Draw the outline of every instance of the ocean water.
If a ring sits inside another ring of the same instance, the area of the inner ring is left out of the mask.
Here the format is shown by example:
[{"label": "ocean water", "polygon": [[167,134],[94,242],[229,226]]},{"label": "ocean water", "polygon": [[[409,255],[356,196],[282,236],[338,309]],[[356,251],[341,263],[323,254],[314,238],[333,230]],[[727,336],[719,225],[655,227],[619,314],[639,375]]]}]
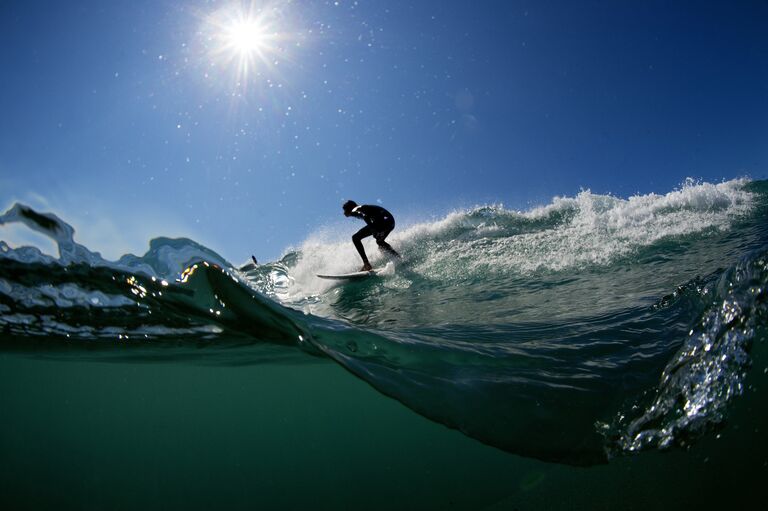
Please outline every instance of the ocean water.
[{"label": "ocean water", "polygon": [[77,242],[65,218],[17,204],[0,216],[0,226],[22,226],[53,240],[59,253],[48,256],[37,247],[0,244],[0,498],[3,508],[157,509],[169,507],[263,509],[650,509],[733,506],[757,499],[768,471],[767,419],[763,398],[768,369],[765,350],[768,284],[768,182],[742,179],[715,184],[689,182],[668,193],[620,198],[583,192],[522,213],[494,205],[455,212],[439,220],[398,228],[388,240],[405,257],[390,262],[368,244],[373,264],[386,267],[379,276],[352,282],[321,281],[315,274],[351,271],[360,264],[350,242],[319,233],[272,263],[234,265],[193,240],[156,238],[147,253],[108,261]]}]

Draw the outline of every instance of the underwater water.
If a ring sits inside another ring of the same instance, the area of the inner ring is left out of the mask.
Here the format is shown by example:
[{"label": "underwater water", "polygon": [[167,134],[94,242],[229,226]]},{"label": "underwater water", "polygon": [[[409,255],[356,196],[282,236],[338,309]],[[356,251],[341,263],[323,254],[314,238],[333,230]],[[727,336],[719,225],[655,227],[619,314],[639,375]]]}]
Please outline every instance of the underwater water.
[{"label": "underwater water", "polygon": [[690,182],[666,194],[620,198],[583,192],[522,213],[495,206],[455,212],[440,220],[397,229],[388,240],[405,257],[389,262],[367,244],[374,266],[386,266],[381,275],[353,282],[321,281],[315,274],[351,271],[360,264],[350,242],[316,236],[271,264],[236,266],[190,239],[152,239],[148,253],[109,261],[75,242],[73,228],[56,216],[18,204],[0,216],[0,225],[21,224],[55,241],[58,255],[0,242],[0,500],[21,508],[69,506],[87,509],[183,507],[377,509],[405,506],[415,509],[666,509],[678,506],[731,505],[756,498],[768,470],[762,390],[768,368],[765,351],[768,272],[768,182],[742,179],[715,184]]}]

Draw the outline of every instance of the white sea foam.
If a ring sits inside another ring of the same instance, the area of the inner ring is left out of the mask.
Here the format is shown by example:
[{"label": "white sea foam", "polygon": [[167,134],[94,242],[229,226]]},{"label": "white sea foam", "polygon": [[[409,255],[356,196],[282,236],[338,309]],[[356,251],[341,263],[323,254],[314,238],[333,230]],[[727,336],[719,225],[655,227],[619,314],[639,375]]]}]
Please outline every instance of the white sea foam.
[{"label": "white sea foam", "polygon": [[[663,195],[654,194],[638,195],[626,199],[583,191],[575,197],[554,197],[551,203],[523,212],[512,211],[496,205],[452,212],[440,220],[415,224],[394,232],[387,240],[404,255],[409,268],[423,277],[449,281],[496,276],[532,275],[537,272],[558,272],[609,264],[662,240],[728,229],[734,221],[749,212],[753,201],[752,194],[745,189],[748,179],[737,179],[717,184],[688,181],[678,189]],[[339,232],[326,229],[304,242],[300,250],[300,260],[289,272],[294,280],[291,296],[322,294],[338,284],[317,279],[316,273],[342,273],[356,270],[362,264],[350,240],[339,241]],[[364,245],[373,265],[382,265],[385,260],[369,238]]]},{"label": "white sea foam", "polygon": [[[445,228],[449,225],[464,221],[471,212],[455,213],[435,225],[414,227],[401,234],[404,244],[418,246],[421,242],[434,245],[417,265],[419,271],[438,278],[479,276],[485,273],[528,275],[538,271],[560,271],[577,269],[592,265],[605,265],[661,240],[728,228],[732,222],[749,211],[752,203],[752,195],[743,188],[747,181],[739,179],[717,184],[687,182],[682,188],[664,195],[649,194],[625,199],[583,191],[574,198],[555,198],[551,204],[522,213],[499,211],[494,220],[505,225],[507,236],[490,235],[486,224],[479,225],[471,236],[464,236],[458,243],[455,239],[425,240],[424,233]],[[525,221],[547,219],[553,219],[526,231]]]}]

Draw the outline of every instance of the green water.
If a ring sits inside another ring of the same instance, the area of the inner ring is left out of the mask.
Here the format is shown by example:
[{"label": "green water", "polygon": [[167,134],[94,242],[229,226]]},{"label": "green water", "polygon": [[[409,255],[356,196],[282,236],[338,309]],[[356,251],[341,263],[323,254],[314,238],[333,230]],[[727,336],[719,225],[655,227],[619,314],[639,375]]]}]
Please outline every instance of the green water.
[{"label": "green water", "polygon": [[759,399],[768,381],[763,367],[753,368],[747,379],[747,392],[734,403],[727,429],[703,439],[687,450],[657,451],[612,460],[608,465],[581,468],[541,462],[502,452],[424,418],[379,393],[331,362],[321,360],[305,363],[221,367],[179,363],[145,364],[62,359],[24,354],[0,353],[0,507],[7,509],[445,509],[465,510],[710,508],[745,504],[761,497],[768,468],[768,445],[762,432],[768,431],[768,417]]}]

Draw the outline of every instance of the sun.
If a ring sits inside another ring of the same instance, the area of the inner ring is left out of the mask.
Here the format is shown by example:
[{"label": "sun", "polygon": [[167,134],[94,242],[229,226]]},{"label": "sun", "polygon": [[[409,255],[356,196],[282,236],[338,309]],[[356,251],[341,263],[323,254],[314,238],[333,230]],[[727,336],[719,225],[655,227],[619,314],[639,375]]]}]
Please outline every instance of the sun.
[{"label": "sun", "polygon": [[273,71],[278,64],[286,55],[286,48],[292,40],[286,26],[286,2],[259,2],[253,1],[249,3],[236,2],[223,7],[205,18],[206,45],[211,62],[218,67],[229,67],[233,72],[235,83],[243,85],[247,82],[250,76]]},{"label": "sun", "polygon": [[258,19],[246,19],[233,22],[226,30],[225,36],[228,46],[242,57],[250,58],[254,53],[259,53],[269,48],[269,35],[264,25]]}]

